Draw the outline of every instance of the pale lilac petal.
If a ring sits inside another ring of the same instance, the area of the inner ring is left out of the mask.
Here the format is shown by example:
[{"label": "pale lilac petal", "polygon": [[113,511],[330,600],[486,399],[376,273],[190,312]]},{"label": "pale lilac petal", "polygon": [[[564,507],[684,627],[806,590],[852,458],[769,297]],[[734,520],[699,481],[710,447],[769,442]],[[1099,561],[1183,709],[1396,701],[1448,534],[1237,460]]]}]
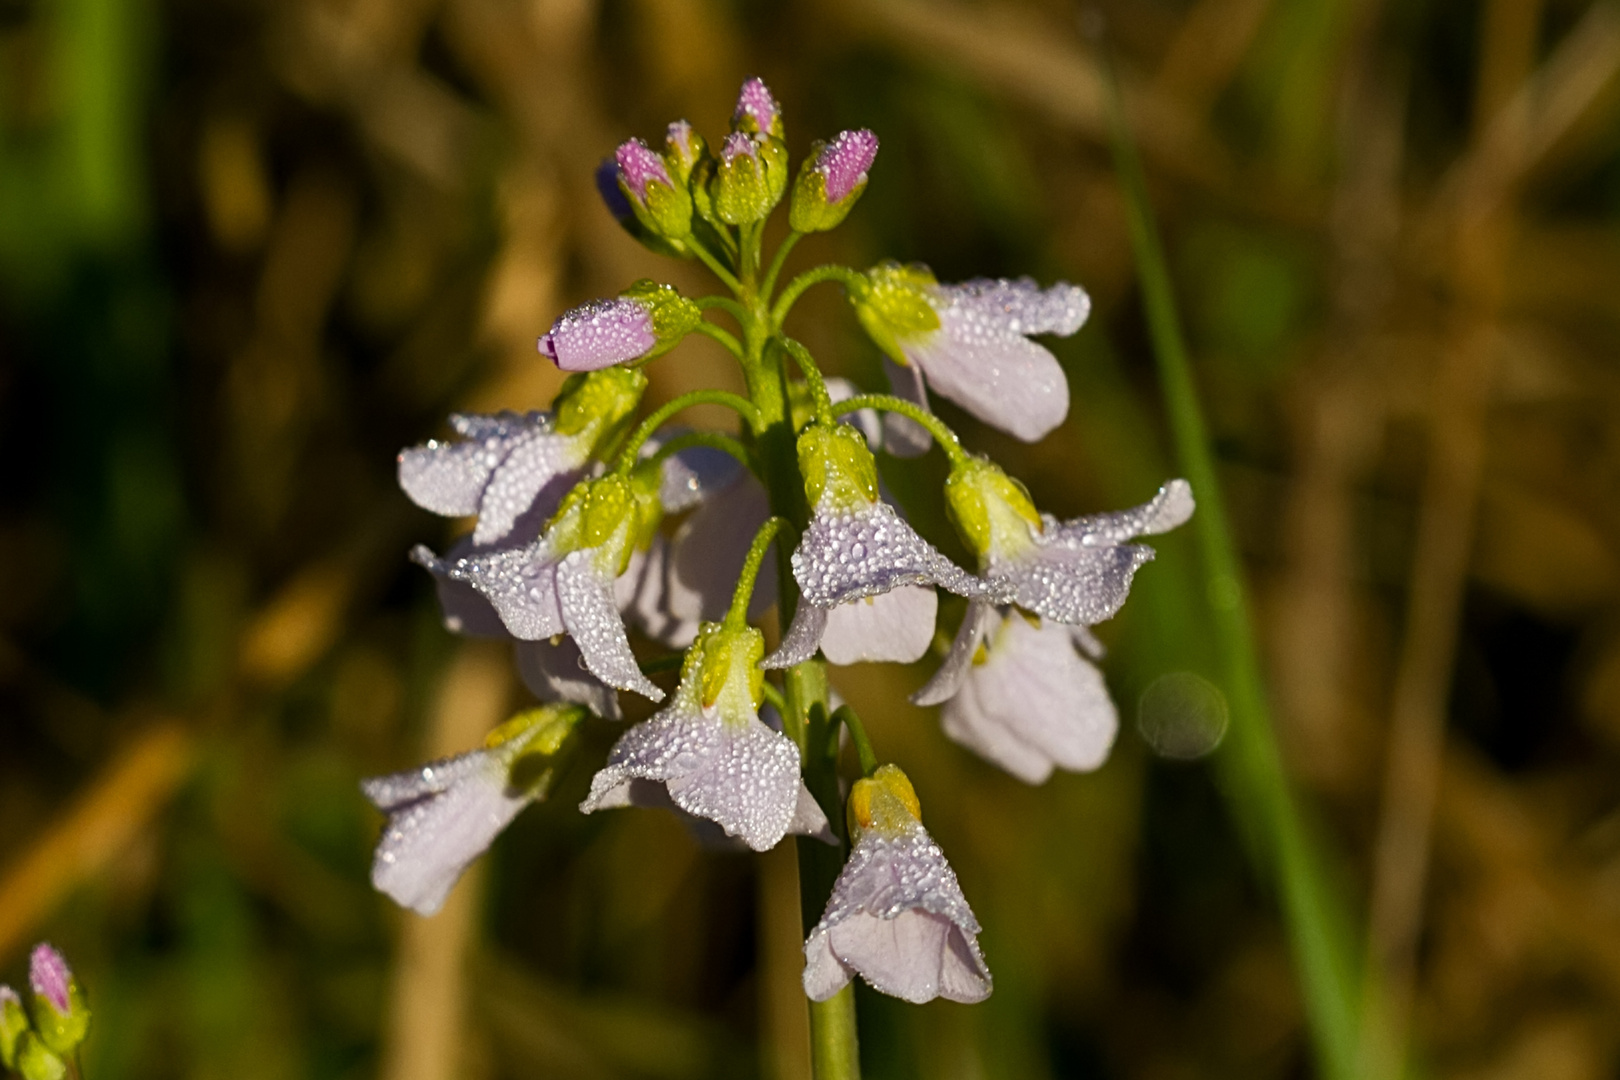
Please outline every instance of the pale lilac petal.
[{"label": "pale lilac petal", "polygon": [[556,510],[562,499],[581,476],[589,457],[589,445],[585,439],[539,431],[513,440],[505,457],[493,470],[478,506],[478,518],[472,537],[474,544],[487,545],[503,539],[523,520],[530,526],[529,535],[535,535]]},{"label": "pale lilac petal", "polygon": [[761,666],[768,670],[788,668],[813,658],[821,643],[829,618],[829,610],[815,605],[801,598],[787,632],[783,636],[778,648],[761,660]]},{"label": "pale lilac petal", "polygon": [[1052,334],[1067,337],[1078,331],[1089,316],[1091,305],[1089,296],[1079,287],[1062,281],[1044,289],[1028,276],[1017,279],[975,279],[955,285],[938,286],[938,292],[952,305],[973,311],[984,321],[1006,332],[1024,335]]},{"label": "pale lilac petal", "polygon": [[398,479],[402,490],[419,506],[448,517],[475,514],[491,475],[517,442],[550,430],[550,414],[503,412],[495,415],[453,414],[449,421],[463,438],[452,442],[432,441],[400,452],[398,459]]},{"label": "pale lilac petal", "polygon": [[764,81],[756,77],[752,77],[743,82],[733,116],[733,126],[741,125],[745,119],[749,119],[758,131],[769,134],[777,133],[780,129],[780,108]]},{"label": "pale lilac petal", "polygon": [[691,596],[674,577],[669,542],[662,534],[655,534],[646,551],[633,551],[627,570],[615,581],[615,602],[628,625],[633,625],[649,638],[669,647],[684,649],[694,641],[700,628],[698,619],[677,614],[678,610],[697,610],[700,605],[699,599]]},{"label": "pale lilac petal", "polygon": [[841,666],[861,662],[913,662],[925,654],[933,639],[938,602],[937,594],[932,587],[907,585],[883,594],[863,598],[831,608],[821,642],[822,652],[830,663]]},{"label": "pale lilac petal", "polygon": [[801,780],[793,816],[787,831],[789,835],[799,835],[808,836],[830,845],[838,845],[839,839],[833,832],[828,818],[818,802]]},{"label": "pale lilac petal", "polygon": [[867,178],[867,173],[874,161],[879,148],[878,138],[871,130],[841,131],[833,140],[822,148],[813,166],[825,179],[825,197],[830,204],[840,202]]},{"label": "pale lilac petal", "polygon": [[390,817],[375,854],[372,871],[372,885],[402,905],[426,916],[436,913],[465,869],[531,800],[527,794],[509,793],[504,762],[487,750],[479,750],[414,770],[363,781],[364,794]]},{"label": "pale lilac petal", "polygon": [[925,685],[911,696],[910,700],[916,705],[929,706],[946,701],[957,693],[971,666],[974,657],[984,637],[995,624],[999,617],[995,607],[987,601],[972,601],[969,605],[949,652],[940,667]]},{"label": "pale lilac petal", "polygon": [[1084,516],[1047,527],[1048,543],[1080,544],[1087,546],[1122,543],[1138,536],[1162,534],[1178,527],[1189,519],[1196,508],[1190,484],[1182,479],[1175,479],[1162,486],[1151,501],[1124,511]]},{"label": "pale lilac petal", "polygon": [[575,372],[594,371],[640,358],[650,352],[657,344],[650,312],[641,304],[628,298],[596,300],[565,312],[539,341],[539,351],[563,370]]},{"label": "pale lilac petal", "polygon": [[[684,620],[721,621],[729,607],[734,588],[753,538],[770,515],[769,496],[752,474],[743,473],[737,483],[721,490],[698,507],[675,534],[671,576],[680,590],[671,597],[671,612]],[[749,611],[750,618],[757,618],[775,602],[777,597],[776,556],[771,552],[761,565]]]},{"label": "pale lilac petal", "polygon": [[[470,586],[490,603],[509,635],[526,640],[548,638],[565,631],[556,591],[556,567],[543,539],[530,545],[438,560],[426,547],[413,549],[412,558],[435,574]],[[469,605],[455,610],[455,618],[477,619],[477,610]],[[447,619],[451,617],[451,608],[446,604]]]},{"label": "pale lilac petal", "polygon": [[537,641],[519,641],[514,643],[514,657],[519,675],[526,687],[543,702],[566,702],[583,705],[599,716],[615,722],[623,718],[615,691],[593,675],[585,665],[577,644],[570,638],[565,636],[556,639]]},{"label": "pale lilac petal", "polygon": [[1068,627],[1074,645],[1080,652],[1093,660],[1101,660],[1106,656],[1107,650],[1103,643],[1092,633],[1088,627],[1081,625],[1073,625]]},{"label": "pale lilac petal", "polygon": [[696,506],[739,481],[744,467],[732,455],[714,448],[700,445],[684,449],[663,460],[660,478],[659,498],[664,511],[669,514],[678,513]]},{"label": "pale lilac petal", "polygon": [[942,719],[946,734],[1030,785],[1045,782],[1054,767],[1075,771],[1091,771],[1105,762],[1118,730],[1118,715],[1099,670],[1076,652],[1069,628],[1049,622],[1037,629],[1018,613],[1011,614],[990,640],[987,659],[973,667],[959,693],[945,704]]},{"label": "pale lilac petal", "polygon": [[662,157],[639,139],[631,139],[620,145],[615,151],[618,178],[622,180],[636,199],[645,204],[648,184],[655,181],[674,188]]},{"label": "pale lilac petal", "polygon": [[950,308],[940,312],[941,329],[900,344],[910,363],[922,369],[931,388],[981,420],[1029,443],[1041,440],[1061,423],[1068,412],[1069,394],[1066,378],[1055,357],[1045,348],[1017,334],[1002,332],[980,321],[970,309]]},{"label": "pale lilac petal", "polygon": [[642,694],[654,701],[662,700],[665,694],[642,673],[630,648],[622,618],[615,603],[613,581],[596,568],[597,550],[573,551],[554,566],[555,591],[563,625],[576,642],[589,670],[608,685]]},{"label": "pale lilac petal", "polygon": [[986,594],[986,584],[957,567],[919,536],[893,508],[881,501],[847,510],[818,508],[791,560],[795,577],[806,599],[822,608],[885,592],[902,585],[938,584],[960,595],[973,598]]},{"label": "pale lilac petal", "polygon": [[769,850],[786,834],[799,809],[799,757],[796,745],[752,716],[740,724],[705,714],[685,687],[675,703],[625,733],[611,751],[607,763],[593,778],[590,793],[580,807],[586,813],[627,802],[634,794],[628,787],[636,779],[662,782],[674,803],[689,813],[718,823],[728,835],[739,837],[755,850]]},{"label": "pale lilac petal", "polygon": [[70,988],[72,974],[66,962],[59,952],[47,943],[39,943],[32,951],[30,958],[30,987],[35,996],[44,998],[59,1015],[66,1016],[71,1011]]},{"label": "pale lilac petal", "polygon": [[857,972],[877,990],[919,1004],[940,995],[961,1002],[981,1001],[990,993],[991,979],[976,940],[980,929],[942,852],[919,824],[894,836],[870,831],[861,836],[835,885],[825,913],[806,941],[805,991],[812,1000],[827,1000]]},{"label": "pale lilac petal", "polygon": [[[921,424],[899,413],[889,412],[883,415],[883,447],[886,452],[896,457],[911,458],[923,455],[932,446],[932,436]],[[884,356],[884,369],[893,395],[916,404],[924,410],[929,410],[923,371],[917,364],[904,365]]]},{"label": "pale lilac petal", "polygon": [[1138,545],[1115,545],[1096,547],[1057,544],[1038,547],[1034,552],[1012,560],[992,560],[986,575],[997,590],[997,598],[1058,622],[1073,625],[1094,625],[1112,617],[1125,602],[1135,570],[1153,558],[1153,549]]}]

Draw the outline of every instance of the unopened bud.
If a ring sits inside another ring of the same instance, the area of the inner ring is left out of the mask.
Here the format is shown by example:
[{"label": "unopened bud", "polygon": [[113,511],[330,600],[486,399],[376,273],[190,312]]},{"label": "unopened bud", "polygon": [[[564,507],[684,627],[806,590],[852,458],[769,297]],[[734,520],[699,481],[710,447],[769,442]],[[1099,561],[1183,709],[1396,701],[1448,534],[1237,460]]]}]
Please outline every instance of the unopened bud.
[{"label": "unopened bud", "polygon": [[889,764],[878,767],[870,778],[859,779],[852,785],[848,803],[848,822],[853,841],[863,832],[870,831],[891,835],[905,831],[920,821],[920,804],[909,778],[898,766]]},{"label": "unopened bud", "polygon": [[735,131],[723,143],[717,172],[712,182],[713,211],[720,221],[732,225],[750,224],[764,219],[779,202],[785,190],[787,174],[787,155],[785,146],[777,139]]},{"label": "unopened bud", "polygon": [[706,143],[702,136],[696,132],[690,124],[683,119],[670,124],[667,131],[665,161],[674,179],[682,186],[688,186],[694,168],[706,155]]},{"label": "unopened bud", "polygon": [[842,132],[830,143],[816,143],[795,184],[789,218],[791,228],[800,233],[829,230],[840,224],[860,197],[867,183],[867,174],[878,151],[878,139],[872,131],[863,130]]},{"label": "unopened bud", "polygon": [[784,138],[784,130],[779,106],[765,83],[757,77],[752,77],[743,82],[732,119],[732,131],[767,135],[780,140]]},{"label": "unopened bud", "polygon": [[631,139],[620,145],[615,154],[618,171],[618,185],[627,199],[636,218],[655,235],[678,241],[689,235],[691,230],[692,202],[685,182],[677,184],[670,174],[665,160],[639,139]]},{"label": "unopened bud", "polygon": [[864,437],[858,429],[846,423],[818,424],[809,426],[797,441],[797,454],[809,504],[814,511],[827,499],[838,510],[877,503],[878,495],[876,463]]},{"label": "unopened bud", "polygon": [[78,985],[61,954],[49,945],[41,942],[30,956],[31,1016],[35,1030],[46,1047],[57,1054],[70,1055],[83,1040],[88,1030],[90,1012]]},{"label": "unopened bud", "polygon": [[17,1044],[20,1037],[29,1030],[29,1021],[19,995],[9,986],[0,984],[0,1065],[7,1069],[15,1068]]},{"label": "unopened bud", "polygon": [[647,386],[647,376],[639,370],[622,367],[610,367],[582,375],[570,376],[554,403],[555,430],[562,435],[590,434],[594,447],[603,444],[634,412]]},{"label": "unopened bud", "polygon": [[67,1074],[67,1067],[63,1058],[46,1046],[40,1036],[31,1030],[22,1034],[17,1043],[14,1068],[24,1080],[62,1080]]}]

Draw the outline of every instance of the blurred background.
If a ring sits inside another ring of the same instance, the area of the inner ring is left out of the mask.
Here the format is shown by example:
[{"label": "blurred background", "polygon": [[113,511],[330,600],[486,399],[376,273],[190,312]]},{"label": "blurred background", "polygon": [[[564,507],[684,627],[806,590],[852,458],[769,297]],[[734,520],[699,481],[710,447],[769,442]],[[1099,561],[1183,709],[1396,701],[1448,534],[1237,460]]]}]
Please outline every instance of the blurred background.
[{"label": "blurred background", "polygon": [[[1107,134],[1100,56],[1059,0],[0,0],[0,981],[19,982],[31,942],[49,937],[73,962],[96,1010],[87,1077],[793,1078],[807,1075],[793,858],[707,854],[663,813],[576,814],[591,760],[614,736],[606,724],[553,801],[523,814],[434,920],[406,919],[365,880],[380,818],[358,795],[356,778],[467,748],[526,699],[499,644],[458,641],[440,627],[429,578],[404,558],[414,541],[443,547],[454,528],[409,505],[392,481],[397,449],[444,433],[447,411],[543,408],[559,381],[533,344],[562,309],[649,275],[706,291],[700,274],[639,250],[598,203],[591,172],[616,143],[684,115],[715,140],[745,75],[762,74],[784,104],[792,152],[845,127],[873,127],[884,145],[863,202],[842,230],[803,243],[792,264],[926,260],[943,280],[1026,273],[1084,283],[1097,303],[1090,326],[1056,346],[1075,392],[1069,421],[1041,446],[1016,445],[939,401],[940,412],[1061,516],[1136,504],[1174,473]],[[1101,4],[1162,228],[1255,606],[1278,737],[1355,956],[1387,974],[1388,1008],[1426,1076],[1592,1080],[1620,1076],[1620,9],[1606,0],[1115,0]],[[1224,720],[1195,545],[1185,530],[1162,539],[1122,616],[1101,628],[1123,732],[1106,767],[1027,789],[943,739],[935,713],[903,704],[931,664],[835,670],[883,754],[906,767],[984,929],[996,994],[981,1007],[860,999],[870,1078],[1302,1078],[1316,1075],[1285,921],[1244,816],[1263,797],[1210,749]],[[807,296],[793,326],[831,370],[873,382],[879,362],[833,289]],[[651,401],[700,385],[740,386],[726,356],[700,340],[654,365]],[[925,531],[954,554],[931,459],[887,473]]]}]

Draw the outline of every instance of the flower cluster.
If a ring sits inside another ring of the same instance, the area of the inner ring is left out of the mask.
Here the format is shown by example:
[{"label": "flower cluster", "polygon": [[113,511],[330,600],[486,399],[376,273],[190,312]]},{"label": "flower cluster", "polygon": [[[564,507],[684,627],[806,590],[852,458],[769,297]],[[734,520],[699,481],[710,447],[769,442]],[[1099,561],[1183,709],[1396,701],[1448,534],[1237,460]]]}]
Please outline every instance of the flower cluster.
[{"label": "flower cluster", "polygon": [[8,985],[0,984],[0,1064],[28,1080],[63,1080],[88,1032],[90,1012],[82,990],[62,955],[48,944],[40,943],[30,955],[29,994],[26,1006],[21,996]]},{"label": "flower cluster", "polygon": [[[363,784],[365,794],[388,818],[372,871],[375,885],[407,908],[431,915],[468,865],[527,804],[545,796],[569,761],[584,724],[622,721],[620,690],[663,704],[649,719],[625,729],[591,779],[582,812],[637,805],[667,808],[710,842],[764,852],[792,834],[835,846],[848,857],[805,944],[804,991],[816,1002],[838,995],[856,973],[878,990],[912,1001],[980,1001],[992,988],[974,916],[942,851],[922,826],[919,798],[902,770],[879,762],[858,716],[829,699],[823,665],[920,661],[935,645],[941,590],[965,600],[965,614],[916,703],[941,706],[944,734],[1025,782],[1100,766],[1116,737],[1117,714],[1096,664],[1103,649],[1089,629],[1117,612],[1152,549],[1134,541],[1181,525],[1194,511],[1189,485],[1174,479],[1139,508],[1063,521],[1039,511],[1026,488],[988,459],[968,451],[929,406],[930,391],[1021,440],[1037,441],[1065,421],[1070,400],[1060,364],[1034,337],[1073,335],[1090,313],[1086,292],[1065,282],[1044,288],[1028,278],[941,284],[924,266],[816,267],[776,288],[786,258],[802,235],[838,226],[864,192],[879,146],[871,131],[847,131],[814,146],[791,185],[782,111],[762,81],[748,79],[717,150],[684,120],[669,124],[661,151],[632,138],[597,173],[608,209],[649,249],[706,264],[732,295],[691,299],[650,280],[564,313],[539,341],[539,352],[571,375],[549,411],[451,417],[457,440],[428,442],[399,455],[399,483],[416,503],[441,515],[476,519],[444,555],[419,546],[412,557],[433,574],[449,630],[512,640],[523,681],[542,703],[499,727],[479,750]],[[796,299],[821,281],[841,284],[859,323],[885,358],[891,393],[867,393],[822,374],[813,356],[784,330]],[[879,483],[879,455],[915,456],[936,447],[950,463],[943,504],[976,566],[958,566],[913,528]],[[734,353],[749,392],[693,391],[635,420],[648,382],[639,368],[698,332]],[[690,431],[671,424],[676,412],[692,404],[723,404],[738,415],[736,431]],[[765,220],[788,197],[789,237],[769,260],[760,251]],[[840,800],[839,730],[857,745],[862,771]],[[762,629],[774,607],[780,636],[770,650]],[[679,666],[670,694],[649,676]],[[632,630],[650,647],[632,651]]]}]

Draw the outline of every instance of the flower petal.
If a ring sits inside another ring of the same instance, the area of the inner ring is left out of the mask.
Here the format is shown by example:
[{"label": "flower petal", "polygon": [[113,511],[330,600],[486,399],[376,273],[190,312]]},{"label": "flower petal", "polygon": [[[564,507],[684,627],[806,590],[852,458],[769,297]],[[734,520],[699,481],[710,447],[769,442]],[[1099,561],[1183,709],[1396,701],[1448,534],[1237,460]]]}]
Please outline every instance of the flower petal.
[{"label": "flower petal", "polygon": [[811,837],[830,845],[839,845],[839,839],[833,832],[828,818],[818,802],[801,780],[793,816],[787,831],[789,835],[802,835]]},{"label": "flower petal", "polygon": [[924,371],[929,387],[985,422],[1029,443],[1038,441],[1062,423],[1068,411],[1069,393],[1066,379],[1055,357],[1045,348],[1017,334],[1001,332],[978,321],[972,313],[955,307],[941,312],[941,329],[911,342],[901,342],[906,358]]},{"label": "flower petal", "polygon": [[881,661],[909,663],[923,656],[933,639],[938,602],[937,594],[932,587],[907,585],[876,596],[871,596],[835,606],[828,611],[827,624],[821,640],[821,649],[829,662],[836,665]]},{"label": "flower petal", "polygon": [[[450,632],[474,637],[509,638],[511,634],[488,599],[469,583],[451,578],[447,561],[441,560],[425,545],[419,545],[411,551],[410,559],[433,573],[443,623]],[[464,540],[452,548],[451,559],[458,548],[464,549],[466,545]]]},{"label": "flower petal", "polygon": [[544,539],[519,548],[510,548],[440,560],[423,546],[413,550],[413,558],[433,572],[471,586],[491,604],[508,632],[515,637],[526,640],[548,638],[565,631],[556,591],[556,564],[549,556],[546,543]]},{"label": "flower petal", "polygon": [[1055,766],[1074,771],[1091,771],[1105,762],[1118,730],[1118,715],[1099,670],[1076,652],[1068,627],[1048,623],[1037,629],[1016,612],[1008,617],[993,636],[986,660],[971,670],[961,691],[945,705],[942,718],[946,734],[1030,785],[1045,782]]},{"label": "flower petal", "polygon": [[555,511],[570,487],[577,481],[588,458],[588,445],[583,439],[555,434],[545,430],[534,430],[512,440],[504,458],[493,470],[478,506],[478,520],[471,538],[476,545],[487,545],[503,539],[523,520],[531,526],[530,535],[534,535]]},{"label": "flower petal", "polygon": [[629,625],[633,625],[650,638],[672,648],[686,648],[695,639],[699,628],[698,618],[679,615],[677,610],[698,610],[701,601],[692,595],[675,579],[671,565],[670,542],[661,534],[655,534],[646,551],[633,551],[627,570],[615,580],[615,601]]},{"label": "flower petal", "polygon": [[[769,498],[763,487],[751,474],[743,473],[738,482],[722,490],[699,506],[677,531],[674,542],[672,578],[676,586],[670,595],[671,614],[692,621],[721,621],[729,606],[735,585],[755,533],[770,515]],[[776,558],[769,554],[761,565],[749,611],[751,618],[758,617],[774,603],[777,592]]]},{"label": "flower petal", "polygon": [[[842,414],[843,420],[855,426],[866,439],[868,448],[875,452],[883,447],[883,423],[875,409],[861,409],[851,413]],[[858,395],[861,391],[855,384],[844,378],[834,376],[825,378],[825,383],[831,403],[836,404]]]},{"label": "flower petal", "polygon": [[925,706],[938,704],[949,699],[957,693],[972,664],[973,659],[984,636],[995,623],[998,617],[995,607],[986,601],[972,601],[969,605],[949,652],[940,667],[925,685],[910,697],[914,704]]},{"label": "flower petal", "polygon": [[663,700],[664,693],[643,674],[630,648],[622,619],[615,603],[613,581],[596,569],[595,562],[599,556],[595,548],[570,552],[554,567],[555,591],[563,625],[576,642],[589,670],[608,685],[637,692],[655,701]]},{"label": "flower petal", "polygon": [[1112,617],[1125,602],[1135,570],[1154,557],[1152,549],[1141,545],[1116,545],[1096,547],[1055,543],[1038,547],[1035,552],[1018,559],[993,562],[988,575],[1000,591],[997,599],[1005,599],[1046,618],[1070,625],[1095,625]]},{"label": "flower petal", "polygon": [[493,839],[531,800],[527,795],[508,795],[504,765],[487,751],[480,750],[415,770],[367,780],[361,786],[371,801],[390,816],[376,851],[372,871],[372,885],[406,907],[426,916],[436,913],[469,863],[487,848]]},{"label": "flower petal", "polygon": [[[659,496],[664,512],[672,514],[689,509],[736,483],[741,475],[744,466],[728,453],[708,446],[699,445],[686,448],[665,459],[661,466]],[[665,440],[649,440],[644,448],[643,455],[653,450]],[[667,432],[667,438],[673,438],[681,432]]]},{"label": "flower petal", "polygon": [[1182,479],[1175,479],[1162,486],[1151,501],[1124,511],[1086,516],[1063,522],[1047,530],[1051,542],[1092,546],[1121,543],[1142,535],[1162,534],[1180,526],[1190,518],[1196,507],[1190,484]]},{"label": "flower petal", "polygon": [[[919,457],[932,446],[932,437],[926,428],[910,418],[897,413],[890,412],[883,415],[883,448],[891,455],[903,458]],[[914,403],[926,411],[930,411],[925,387],[923,370],[915,364],[901,365],[885,355],[884,370],[894,396]]]},{"label": "flower petal", "polygon": [[524,685],[543,702],[569,702],[583,705],[605,719],[616,721],[623,719],[615,691],[593,675],[585,666],[577,643],[565,636],[548,640],[514,642],[514,656],[517,669]]},{"label": "flower petal", "polygon": [[1067,337],[1077,332],[1089,316],[1091,305],[1089,297],[1082,288],[1063,281],[1043,290],[1032,278],[1026,276],[1016,279],[975,279],[955,285],[940,286],[938,291],[948,297],[953,306],[973,311],[979,318],[1003,331],[1023,335],[1051,334]]},{"label": "flower petal", "polygon": [[504,412],[492,415],[452,414],[449,422],[464,439],[454,442],[432,441],[400,452],[398,459],[398,478],[401,488],[418,506],[446,516],[462,516],[475,513],[491,474],[510,451],[513,442],[550,428],[551,420],[549,414]]},{"label": "flower petal", "polygon": [[808,601],[823,608],[888,591],[902,585],[938,584],[958,594],[974,599],[987,593],[985,583],[963,571],[926,542],[890,506],[880,501],[848,511],[818,509],[791,559],[796,580]]},{"label": "flower petal", "polygon": [[775,650],[761,660],[761,667],[767,670],[785,669],[813,658],[820,645],[828,623],[829,609],[819,607],[801,598],[787,632]]}]

